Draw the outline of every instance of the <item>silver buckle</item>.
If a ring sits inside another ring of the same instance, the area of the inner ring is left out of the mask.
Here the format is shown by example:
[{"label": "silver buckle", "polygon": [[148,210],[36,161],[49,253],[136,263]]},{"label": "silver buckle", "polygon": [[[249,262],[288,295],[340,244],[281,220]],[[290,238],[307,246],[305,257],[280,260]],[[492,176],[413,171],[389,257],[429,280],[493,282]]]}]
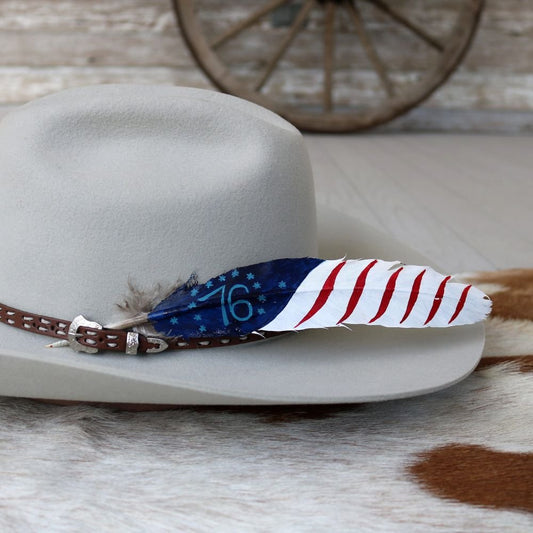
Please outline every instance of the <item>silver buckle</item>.
[{"label": "silver buckle", "polygon": [[81,336],[78,332],[79,327],[86,327],[96,329],[102,329],[101,325],[95,322],[88,321],[83,315],[77,315],[72,321],[70,325],[68,330],[67,337],[70,347],[74,350],[78,352],[82,352],[87,353],[94,354],[98,353],[98,349],[87,346],[82,344],[78,342],[77,338]]},{"label": "silver buckle", "polygon": [[[77,332],[80,327],[84,327],[101,330],[104,328],[97,322],[88,321],[83,315],[78,315],[72,320],[67,333],[67,341],[69,346],[74,350],[78,352],[82,352],[92,354],[98,353],[98,349],[79,343],[77,339],[82,335]],[[129,355],[133,355],[137,354],[139,343],[139,334],[134,332],[128,332],[127,336],[125,353]],[[154,337],[147,337],[147,341],[157,346],[147,349],[146,352],[151,354],[165,351],[169,345],[162,339]]]},{"label": "silver buckle", "polygon": [[147,349],[145,353],[159,353],[164,351],[168,348],[168,344],[162,339],[154,337],[147,337],[147,341],[153,344],[157,344],[157,347]]},{"label": "silver buckle", "polygon": [[125,351],[126,355],[136,355],[138,351],[139,345],[139,334],[135,332],[127,332],[126,343],[126,349]]},{"label": "silver buckle", "polygon": [[[139,334],[135,332],[127,332],[126,349],[126,355],[136,355],[138,351],[139,345]],[[147,349],[145,353],[159,353],[167,349],[168,345],[163,339],[152,337],[147,337],[146,339],[149,343],[158,345],[156,347]]]}]

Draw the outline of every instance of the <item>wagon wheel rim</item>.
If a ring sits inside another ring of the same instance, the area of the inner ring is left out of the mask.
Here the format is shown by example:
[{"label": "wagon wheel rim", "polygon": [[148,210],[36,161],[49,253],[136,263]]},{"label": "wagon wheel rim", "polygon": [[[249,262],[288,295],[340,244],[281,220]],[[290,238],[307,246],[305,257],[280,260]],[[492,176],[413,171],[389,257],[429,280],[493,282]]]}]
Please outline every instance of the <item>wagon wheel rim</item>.
[{"label": "wagon wheel rim", "polygon": [[[273,110],[303,130],[338,132],[355,131],[383,124],[410,110],[426,99],[447,80],[462,60],[470,45],[479,22],[485,0],[466,0],[447,41],[443,42],[401,12],[383,0],[304,0],[297,14],[264,69],[259,73],[251,87],[236,78],[229,68],[219,57],[217,51],[280,7],[291,0],[270,0],[220,34],[208,41],[203,32],[193,4],[190,0],[172,0],[184,38],[196,61],[213,83],[223,91],[246,99]],[[323,53],[323,70],[322,113],[310,113],[271,98],[262,91],[279,64],[304,26],[311,12],[316,9],[324,10]],[[387,97],[385,106],[345,113],[336,112],[334,108],[333,77],[335,65],[335,18],[340,9],[346,11],[354,32]],[[421,81],[410,87],[409,92],[399,90],[391,79],[386,65],[383,61],[368,31],[359,7],[362,2],[369,4],[408,31],[427,46],[439,52],[439,61],[425,73]]]}]

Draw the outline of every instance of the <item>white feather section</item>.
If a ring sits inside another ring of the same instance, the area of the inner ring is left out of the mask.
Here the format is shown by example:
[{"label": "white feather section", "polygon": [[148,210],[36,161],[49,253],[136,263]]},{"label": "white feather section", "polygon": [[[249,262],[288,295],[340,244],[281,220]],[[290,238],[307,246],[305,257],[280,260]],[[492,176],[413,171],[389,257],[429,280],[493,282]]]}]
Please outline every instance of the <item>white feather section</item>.
[{"label": "white feather section", "polygon": [[281,313],[261,330],[278,331],[331,327],[346,324],[366,324],[406,328],[429,327],[444,327],[474,323],[483,320],[490,313],[491,303],[485,294],[473,287],[452,281],[450,276],[443,276],[429,267],[419,266],[404,266],[397,262],[374,260],[345,260],[325,261],[309,273]]}]

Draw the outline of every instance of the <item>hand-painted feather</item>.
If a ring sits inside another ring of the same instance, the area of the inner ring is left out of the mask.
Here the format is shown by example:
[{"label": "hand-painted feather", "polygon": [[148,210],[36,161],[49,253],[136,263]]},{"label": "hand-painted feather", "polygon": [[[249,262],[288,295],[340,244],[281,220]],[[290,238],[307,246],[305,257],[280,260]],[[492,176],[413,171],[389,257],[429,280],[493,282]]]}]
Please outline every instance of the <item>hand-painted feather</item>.
[{"label": "hand-painted feather", "polygon": [[[310,258],[282,259],[236,268],[209,280],[203,284],[188,283],[180,287],[156,306],[143,320],[151,322],[157,331],[167,336],[188,338],[196,337],[241,336],[256,331],[286,331],[339,326],[347,324],[363,324],[410,328],[429,327],[443,327],[468,324],[482,320],[490,313],[491,303],[487,296],[474,287],[451,281],[451,276],[444,276],[427,267],[403,265],[399,263],[379,260],[326,260]],[[129,321],[128,326],[138,322]]]}]

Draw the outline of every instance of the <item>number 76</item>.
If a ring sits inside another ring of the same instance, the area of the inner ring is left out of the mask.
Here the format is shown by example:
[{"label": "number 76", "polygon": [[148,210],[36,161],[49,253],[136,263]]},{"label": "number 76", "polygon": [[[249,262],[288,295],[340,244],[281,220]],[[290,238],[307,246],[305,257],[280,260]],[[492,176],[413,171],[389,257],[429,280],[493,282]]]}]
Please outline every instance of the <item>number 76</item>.
[{"label": "number 76", "polygon": [[[198,301],[205,301],[216,294],[220,292],[220,306],[224,325],[227,326],[231,323],[228,317],[228,312],[236,320],[242,322],[249,320],[253,314],[253,309],[252,305],[249,301],[242,299],[234,301],[232,300],[233,292],[238,289],[243,289],[248,295],[249,291],[248,287],[242,284],[234,284],[229,290],[227,294],[227,301],[225,298],[226,285],[223,285],[211,292],[198,299]],[[239,315],[237,312],[237,306],[245,306],[246,315]]]}]

